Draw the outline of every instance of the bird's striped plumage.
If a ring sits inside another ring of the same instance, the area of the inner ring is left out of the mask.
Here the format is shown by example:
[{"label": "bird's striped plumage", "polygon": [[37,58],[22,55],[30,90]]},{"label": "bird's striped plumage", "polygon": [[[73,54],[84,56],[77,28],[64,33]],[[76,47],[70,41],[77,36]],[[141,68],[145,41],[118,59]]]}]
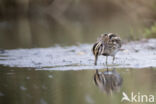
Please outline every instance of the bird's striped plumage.
[{"label": "bird's striped plumage", "polygon": [[92,50],[95,57],[95,66],[97,63],[98,55],[103,55],[107,57],[108,56],[112,56],[114,61],[115,57],[115,55],[119,50],[121,47],[121,41],[120,36],[119,38],[116,34],[110,33],[106,34],[102,34],[101,36],[93,46]]}]

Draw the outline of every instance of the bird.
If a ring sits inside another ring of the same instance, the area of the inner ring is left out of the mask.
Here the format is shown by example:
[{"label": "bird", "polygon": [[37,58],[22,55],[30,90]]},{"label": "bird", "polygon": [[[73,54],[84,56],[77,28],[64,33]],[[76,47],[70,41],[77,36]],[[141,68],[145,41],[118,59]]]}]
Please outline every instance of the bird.
[{"label": "bird", "polygon": [[95,58],[94,65],[97,65],[98,56],[101,55],[106,56],[106,66],[107,64],[107,60],[108,56],[112,56],[113,58],[113,64],[114,62],[116,53],[120,50],[122,44],[121,43],[121,38],[114,33],[103,33],[105,34],[101,34],[101,35],[94,44],[92,48],[93,56],[94,54]]}]

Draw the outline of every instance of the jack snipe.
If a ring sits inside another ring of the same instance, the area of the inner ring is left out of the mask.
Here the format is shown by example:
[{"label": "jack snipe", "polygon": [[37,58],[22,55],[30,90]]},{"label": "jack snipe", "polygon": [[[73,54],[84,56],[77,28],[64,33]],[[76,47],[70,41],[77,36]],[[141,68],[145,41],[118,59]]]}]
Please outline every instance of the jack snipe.
[{"label": "jack snipe", "polygon": [[121,46],[121,41],[120,36],[119,38],[116,34],[112,33],[107,33],[109,34],[101,34],[101,35],[98,39],[97,41],[93,46],[92,50],[95,57],[95,61],[94,64],[97,65],[98,56],[101,55],[107,56],[106,57],[106,65],[107,63],[107,58],[108,56],[112,56],[113,57],[113,61],[114,63],[116,53],[120,50]]}]

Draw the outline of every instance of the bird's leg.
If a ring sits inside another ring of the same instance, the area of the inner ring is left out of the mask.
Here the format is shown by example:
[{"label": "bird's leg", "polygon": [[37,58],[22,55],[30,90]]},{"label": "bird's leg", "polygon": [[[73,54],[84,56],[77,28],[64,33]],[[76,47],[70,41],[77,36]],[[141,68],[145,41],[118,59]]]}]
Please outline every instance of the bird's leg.
[{"label": "bird's leg", "polygon": [[108,56],[106,56],[106,62],[107,72],[108,70],[108,66],[107,59],[108,61]]},{"label": "bird's leg", "polygon": [[107,62],[108,56],[106,56],[106,64],[107,66]]},{"label": "bird's leg", "polygon": [[108,66],[106,66],[107,68],[107,73],[108,71]]},{"label": "bird's leg", "polygon": [[113,56],[113,59],[112,64],[114,64],[115,58],[115,56]]},{"label": "bird's leg", "polygon": [[98,55],[95,55],[95,58],[94,65],[98,65],[97,64]]}]

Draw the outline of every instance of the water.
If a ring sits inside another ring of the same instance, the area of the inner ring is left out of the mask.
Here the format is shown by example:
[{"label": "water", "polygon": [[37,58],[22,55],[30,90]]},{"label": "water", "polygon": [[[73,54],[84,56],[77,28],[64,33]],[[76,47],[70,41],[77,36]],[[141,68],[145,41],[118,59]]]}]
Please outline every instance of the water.
[{"label": "water", "polygon": [[[108,94],[105,92],[101,90],[95,85],[93,77],[95,73],[95,70],[84,70],[74,71],[72,70],[68,71],[40,70],[36,71],[35,69],[25,68],[14,68],[0,66],[0,77],[1,75],[0,82],[0,104],[81,104],[121,104],[122,92],[125,92],[129,96],[131,92],[145,94],[151,94],[156,96],[156,85],[155,81],[156,77],[156,73],[155,68],[147,68],[138,70],[125,68],[126,69],[115,69],[117,73],[121,76],[123,80],[123,84],[121,86],[120,90],[116,92],[112,92],[112,94]],[[98,70],[101,72],[106,71],[106,69],[101,69],[103,70]],[[111,70],[113,69],[108,69]]]},{"label": "water", "polygon": [[[122,47],[124,51],[119,52],[116,57],[115,64],[112,64],[112,60],[109,56],[108,66],[105,65],[105,59],[102,55],[98,61],[98,65],[96,66],[93,65],[94,61],[94,57],[91,51],[92,44],[81,44],[76,46],[72,46],[64,47],[58,46],[46,48],[19,49],[7,50],[0,50],[0,104],[122,104],[121,100],[124,92],[130,97],[133,92],[138,98],[142,95],[151,95],[156,96],[156,85],[155,81],[156,77],[156,52],[155,39],[147,39],[145,40],[137,41],[128,43],[123,45]],[[95,80],[95,75],[96,69],[99,69],[99,76]],[[147,104],[146,98],[143,103]],[[99,82],[98,78],[104,82]],[[128,103],[126,100],[124,103]]]},{"label": "water", "polygon": [[[145,38],[155,38],[155,26],[155,7],[156,3],[155,0],[150,1],[144,0],[138,2],[134,1],[112,0],[95,1],[93,0],[89,1],[79,0],[37,0],[33,1],[27,0],[11,0],[13,1],[5,0],[0,1],[1,8],[0,6],[0,104],[122,104],[121,100],[124,93],[130,97],[131,92],[140,95],[147,95],[151,94],[155,96],[156,88],[155,80],[156,72],[156,39],[142,39]],[[91,51],[92,45],[96,40],[97,37],[102,33],[109,33],[107,32],[117,33],[121,38],[124,43],[122,47],[123,51],[118,52],[114,65],[112,62],[112,58],[109,56],[107,67],[105,63],[105,58],[101,56],[98,61],[98,65],[94,67],[94,57]],[[95,69],[99,69],[99,74],[95,73]],[[105,70],[108,67],[110,71]],[[141,41],[133,41],[131,40],[140,40]],[[129,41],[133,42],[127,43]]]},{"label": "water", "polygon": [[[94,66],[94,56],[91,50],[92,48],[92,44],[79,44],[81,45],[64,47],[58,46],[46,48],[40,48],[24,49],[4,50],[0,51],[0,64],[6,66],[14,67],[18,67],[35,68],[41,70],[74,70],[93,69],[101,69],[106,68],[105,62],[105,58],[104,56],[100,56],[98,62],[98,66]],[[139,68],[152,67],[156,67],[156,39],[148,39],[144,40],[133,42],[128,43],[123,45],[122,47],[124,50],[117,53],[116,57],[115,64],[112,64],[112,57],[109,57],[108,61],[109,67],[115,66],[113,67],[118,68]]]}]

